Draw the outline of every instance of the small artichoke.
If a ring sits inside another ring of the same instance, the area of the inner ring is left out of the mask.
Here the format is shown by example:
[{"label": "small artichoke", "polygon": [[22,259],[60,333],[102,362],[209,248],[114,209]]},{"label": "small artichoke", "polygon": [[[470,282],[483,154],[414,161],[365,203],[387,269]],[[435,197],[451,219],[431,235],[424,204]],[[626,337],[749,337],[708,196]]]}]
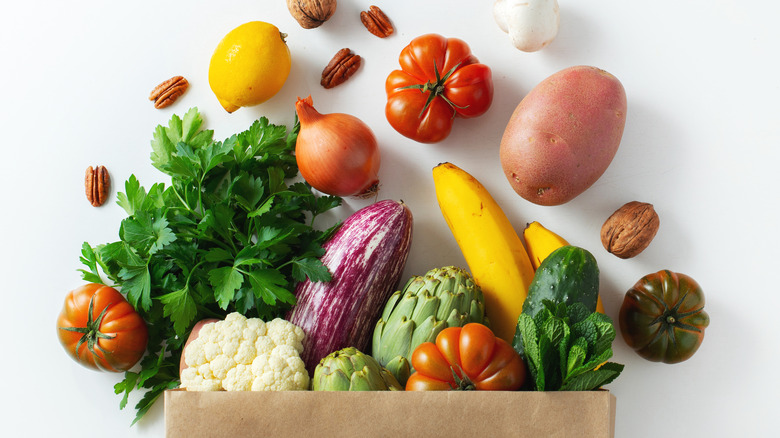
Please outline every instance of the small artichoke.
[{"label": "small artichoke", "polygon": [[410,361],[412,353],[416,347],[425,342],[433,342],[440,331],[450,327],[461,327],[466,324],[474,322],[487,325],[483,293],[468,271],[458,267],[449,266],[430,270],[423,276],[414,276],[406,284],[403,290],[395,292],[388,301],[373,333],[372,353],[375,358],[394,375],[403,386],[413,371]]},{"label": "small artichoke", "polygon": [[403,390],[403,388],[389,371],[381,366],[374,358],[352,347],[348,347],[332,353],[322,359],[315,369],[312,381],[312,391],[365,391],[388,390]]}]

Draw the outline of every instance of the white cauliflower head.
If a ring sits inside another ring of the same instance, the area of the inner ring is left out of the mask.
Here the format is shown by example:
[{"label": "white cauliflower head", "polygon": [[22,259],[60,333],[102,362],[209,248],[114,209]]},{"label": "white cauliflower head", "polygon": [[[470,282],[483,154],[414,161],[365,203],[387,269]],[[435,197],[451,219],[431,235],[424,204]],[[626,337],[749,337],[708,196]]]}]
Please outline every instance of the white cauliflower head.
[{"label": "white cauliflower head", "polygon": [[309,376],[300,355],[303,350],[303,340],[305,335],[302,329],[285,320],[278,318],[266,323],[258,318],[248,318],[234,311],[223,320],[203,325],[197,337],[185,348],[184,357],[187,367],[181,373],[181,387],[188,390],[203,391],[226,390],[230,391],[295,390],[306,390],[309,384]]}]

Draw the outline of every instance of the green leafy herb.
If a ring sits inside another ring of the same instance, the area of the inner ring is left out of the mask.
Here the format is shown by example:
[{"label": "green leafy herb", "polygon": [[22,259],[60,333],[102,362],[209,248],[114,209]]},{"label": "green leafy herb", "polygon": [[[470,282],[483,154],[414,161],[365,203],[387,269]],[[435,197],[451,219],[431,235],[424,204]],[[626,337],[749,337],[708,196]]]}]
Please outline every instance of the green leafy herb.
[{"label": "green leafy herb", "polygon": [[266,118],[258,119],[245,131],[220,142],[214,140],[212,131],[202,129],[202,117],[193,107],[181,118],[174,114],[167,127],[158,125],[153,134],[151,160],[155,167],[171,177],[170,185],[156,183],[146,190],[132,174],[125,183],[124,192],[117,194],[118,204],[129,215],[120,224],[118,241],[93,247],[85,241],[79,259],[87,268],[80,270],[85,281],[102,283],[104,277],[118,287],[147,322],[150,339],[139,370],[126,372],[124,380],[115,385],[115,393],[123,395],[119,408],[124,408],[132,390],[146,390],[136,407],[138,421],[165,390],[179,386],[178,367],[184,342],[196,321],[208,317],[221,317],[233,311],[267,320],[282,315],[295,301],[293,290],[298,280],[329,281],[332,275],[319,259],[325,253],[321,246],[339,224],[322,231],[312,227],[317,216],[341,204],[341,199],[333,196],[315,196],[308,183],[291,181],[298,173],[294,151],[299,125],[288,132],[287,127],[270,124]]},{"label": "green leafy herb", "polygon": [[534,389],[541,391],[565,390],[570,391],[583,391],[596,389],[614,380],[623,370],[623,365],[606,361],[613,355],[611,345],[616,335],[612,320],[606,315],[596,312],[590,313],[583,304],[578,303],[568,306],[564,303],[556,304],[549,300],[543,300],[544,308],[533,317],[527,314],[520,314],[513,345],[524,358],[529,369]]}]

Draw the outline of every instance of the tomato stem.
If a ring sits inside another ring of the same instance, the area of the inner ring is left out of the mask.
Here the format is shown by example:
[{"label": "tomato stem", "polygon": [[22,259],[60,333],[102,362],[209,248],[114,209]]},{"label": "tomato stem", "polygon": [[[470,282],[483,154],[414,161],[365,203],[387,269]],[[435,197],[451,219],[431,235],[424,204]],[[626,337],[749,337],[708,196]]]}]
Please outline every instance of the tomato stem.
[{"label": "tomato stem", "polygon": [[[423,93],[429,93],[425,104],[417,117],[421,118],[432,102],[437,97],[439,97],[451,107],[461,109],[467,108],[469,106],[458,106],[444,95],[446,88],[445,83],[456,70],[460,67],[461,63],[459,63],[454,66],[441,78],[436,61],[434,61],[434,70],[436,78],[435,81],[429,81],[424,84],[415,84],[399,88],[402,89],[418,89]],[[455,115],[453,111],[453,119]]]},{"label": "tomato stem", "polygon": [[92,353],[94,356],[98,357],[94,347],[96,347],[105,354],[105,350],[97,343],[99,339],[114,339],[117,335],[108,335],[100,331],[100,326],[105,315],[108,309],[107,305],[96,319],[93,319],[94,309],[94,294],[90,299],[88,310],[88,319],[85,327],[59,327],[63,330],[81,333],[82,335],[77,344],[75,350],[78,353],[82,345],[86,342],[88,351]]},{"label": "tomato stem", "polygon": [[[476,390],[476,387],[472,381],[468,377],[463,370],[459,365],[453,366],[450,367],[453,377],[455,385],[450,385],[453,390]],[[455,366],[460,370],[460,374],[464,377],[459,376],[455,369]]]}]

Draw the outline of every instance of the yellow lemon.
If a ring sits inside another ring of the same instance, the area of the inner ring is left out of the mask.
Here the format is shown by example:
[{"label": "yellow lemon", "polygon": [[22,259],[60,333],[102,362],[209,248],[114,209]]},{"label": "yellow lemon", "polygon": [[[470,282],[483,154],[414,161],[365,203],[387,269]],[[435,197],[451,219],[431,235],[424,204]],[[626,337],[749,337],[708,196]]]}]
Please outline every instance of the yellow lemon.
[{"label": "yellow lemon", "polygon": [[230,113],[242,107],[257,105],[271,98],[282,88],[289,74],[291,66],[290,50],[284,40],[284,36],[275,25],[259,21],[253,21],[241,25],[229,32],[219,43],[212,56],[209,67],[209,84],[221,105]]}]

